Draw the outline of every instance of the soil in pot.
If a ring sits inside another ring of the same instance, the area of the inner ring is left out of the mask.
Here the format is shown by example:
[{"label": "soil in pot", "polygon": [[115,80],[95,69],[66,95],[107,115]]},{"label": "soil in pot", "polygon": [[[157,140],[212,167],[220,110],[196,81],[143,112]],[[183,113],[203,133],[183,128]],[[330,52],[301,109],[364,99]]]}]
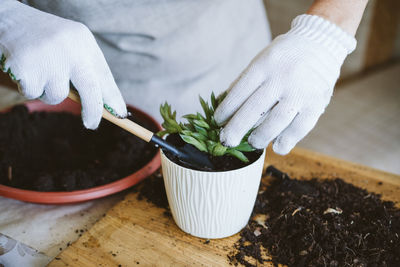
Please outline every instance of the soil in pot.
[{"label": "soil in pot", "polygon": [[[69,113],[54,112],[37,112],[29,113],[26,107],[22,105],[13,108],[10,112],[0,114],[0,139],[0,184],[18,188],[39,191],[71,191],[85,189],[110,183],[127,176],[138,170],[153,158],[157,150],[154,146],[143,141],[129,133],[104,120],[96,131],[87,130],[83,126],[80,117]],[[159,130],[154,125],[131,116],[130,119],[153,131]]]},{"label": "soil in pot", "polygon": [[[208,156],[211,162],[213,163],[214,167],[213,171],[228,171],[238,169],[249,165],[256,161],[262,154],[264,150],[257,150],[250,152],[243,152],[250,162],[244,162],[235,157],[229,155],[219,156],[213,156],[204,152],[199,151],[199,153],[203,153]],[[171,134],[167,136],[166,141],[178,147],[182,147],[186,144],[178,134]],[[193,167],[188,165],[181,161],[177,157],[170,153],[166,151],[164,151],[165,154],[170,160],[179,165],[193,170]],[[196,170],[205,171],[211,171],[207,168],[201,168]]]}]

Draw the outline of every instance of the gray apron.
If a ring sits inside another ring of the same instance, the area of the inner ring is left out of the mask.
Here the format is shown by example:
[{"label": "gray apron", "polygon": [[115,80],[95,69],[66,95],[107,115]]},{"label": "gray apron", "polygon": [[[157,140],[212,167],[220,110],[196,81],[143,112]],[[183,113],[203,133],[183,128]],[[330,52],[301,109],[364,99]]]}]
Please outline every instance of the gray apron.
[{"label": "gray apron", "polygon": [[158,110],[161,103],[167,101],[178,111],[178,115],[199,111],[198,94],[207,99],[212,91],[217,94],[228,88],[230,84],[240,73],[257,53],[269,43],[271,36],[262,0],[101,0],[23,0],[28,4],[43,11],[84,23],[93,33],[106,58],[126,102],[143,110],[160,119]]}]

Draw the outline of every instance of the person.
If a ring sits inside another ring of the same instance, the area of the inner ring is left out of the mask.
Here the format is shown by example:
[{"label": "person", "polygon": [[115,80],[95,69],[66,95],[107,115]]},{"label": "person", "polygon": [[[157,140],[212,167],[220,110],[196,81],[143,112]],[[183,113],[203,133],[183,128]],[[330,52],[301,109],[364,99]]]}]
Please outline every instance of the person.
[{"label": "person", "polygon": [[80,95],[82,104],[82,117],[85,128],[96,129],[99,125],[104,104],[110,107],[117,116],[124,117],[128,114],[124,100],[158,117],[158,104],[167,100],[181,113],[192,112],[199,93],[206,97],[213,91],[219,93],[227,89],[229,93],[215,112],[215,120],[223,126],[220,136],[222,144],[235,147],[250,129],[254,129],[248,140],[255,148],[264,148],[272,141],[275,153],[287,154],[315,125],[330,100],[344,60],[356,47],[355,34],[368,0],[315,0],[307,12],[293,19],[290,31],[275,38],[272,42],[262,0],[155,1],[143,0],[64,1],[44,0],[0,0],[0,48],[2,70],[18,83],[20,92],[29,99],[39,98],[48,104],[57,104],[67,98],[71,82]]}]

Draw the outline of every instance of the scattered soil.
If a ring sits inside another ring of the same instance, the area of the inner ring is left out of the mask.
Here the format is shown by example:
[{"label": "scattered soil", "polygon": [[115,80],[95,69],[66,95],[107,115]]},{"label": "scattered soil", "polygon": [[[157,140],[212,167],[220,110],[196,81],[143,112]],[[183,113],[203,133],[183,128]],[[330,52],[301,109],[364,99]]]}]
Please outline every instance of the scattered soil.
[{"label": "scattered soil", "polygon": [[[271,176],[271,183],[267,185],[262,185],[259,192],[250,222],[240,233],[240,237],[228,257],[231,264],[249,266],[270,262],[275,265],[282,264],[292,266],[400,266],[400,210],[396,208],[393,202],[381,200],[380,196],[349,184],[340,179],[328,180],[300,180],[292,179],[286,174],[271,166],[267,170],[265,175]],[[136,188],[139,192],[138,199],[145,199],[159,207],[169,210],[168,203],[161,174],[158,172],[141,183]]]},{"label": "scattered soil", "polygon": [[[228,256],[231,263],[236,265],[240,263],[246,266],[257,266],[254,264],[270,261],[275,265],[282,264],[290,266],[400,266],[400,209],[396,208],[393,202],[381,200],[380,196],[349,184],[340,179],[328,180],[300,180],[292,179],[271,166],[266,171],[274,177],[271,183],[260,191],[253,212],[252,219],[246,228],[240,232],[241,239],[235,244],[235,251]],[[265,257],[267,251],[272,257]]]},{"label": "scattered soil", "polygon": [[169,211],[169,206],[167,197],[164,185],[164,181],[160,169],[154,173],[154,174],[147,178],[135,187],[133,190],[139,192],[138,197],[139,200],[145,200],[152,203],[158,207],[166,209],[166,212]]},{"label": "scattered soil", "polygon": [[133,192],[139,192],[137,199],[140,200],[145,200],[150,203],[151,203],[160,208],[165,209],[163,215],[167,217],[172,217],[172,214],[170,210],[168,201],[164,185],[163,177],[159,168],[154,174],[147,178],[139,184],[134,187]]},{"label": "scattered soil", "polygon": [[[257,160],[262,154],[263,150],[256,150],[252,152],[243,152],[249,160],[248,164],[244,162],[235,157],[229,155],[219,156],[213,156],[208,154],[204,152],[199,151],[199,153],[202,153],[208,156],[215,168],[212,171],[228,171],[241,168],[249,165]],[[166,139],[169,143],[173,144],[177,147],[182,147],[186,144],[181,138],[178,134],[169,134]],[[190,166],[181,161],[177,157],[170,153],[164,150],[165,155],[171,160],[176,163],[184,167],[192,169],[194,168]],[[197,169],[203,171],[210,171],[207,167],[203,169]]]},{"label": "scattered soil", "polygon": [[[70,191],[84,189],[106,184],[127,176],[144,166],[155,154],[157,150],[154,146],[143,141],[129,133],[103,120],[98,130],[94,131],[88,130],[83,127],[80,117],[69,113],[51,112],[37,112],[29,113],[26,107],[22,105],[14,107],[9,113],[0,114],[0,129],[6,129],[0,133],[0,184],[18,188],[39,191]],[[138,121],[134,116],[129,118],[135,121],[152,131],[157,131],[154,125],[148,122]]]}]

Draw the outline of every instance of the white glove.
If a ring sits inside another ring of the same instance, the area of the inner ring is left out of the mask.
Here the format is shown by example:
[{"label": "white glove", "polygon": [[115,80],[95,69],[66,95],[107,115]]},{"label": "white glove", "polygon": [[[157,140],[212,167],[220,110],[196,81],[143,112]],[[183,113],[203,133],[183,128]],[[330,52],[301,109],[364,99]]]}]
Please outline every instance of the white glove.
[{"label": "white glove", "polygon": [[80,23],[65,19],[34,9],[15,0],[1,0],[0,9],[0,54],[2,58],[0,63],[3,71],[8,72],[11,78],[18,83],[20,92],[28,99],[39,98],[49,104],[57,104],[63,101],[68,95],[71,81],[81,97],[82,109],[82,117],[85,127],[92,129],[97,128],[102,116],[103,102],[111,109],[113,114],[124,118],[127,114],[126,106],[105,59],[92,34],[87,27]]},{"label": "white glove", "polygon": [[341,66],[346,56],[354,50],[356,45],[356,40],[333,23],[313,15],[300,15],[293,20],[291,29],[288,33],[279,36],[254,59],[241,75],[231,86],[230,91],[215,113],[216,122],[220,124],[227,123],[220,133],[221,142],[228,146],[237,146],[245,134],[254,127],[256,128],[249,137],[248,142],[256,148],[265,148],[273,140],[273,150],[279,154],[287,154],[314,126],[330,100],[335,83],[339,75]]}]

